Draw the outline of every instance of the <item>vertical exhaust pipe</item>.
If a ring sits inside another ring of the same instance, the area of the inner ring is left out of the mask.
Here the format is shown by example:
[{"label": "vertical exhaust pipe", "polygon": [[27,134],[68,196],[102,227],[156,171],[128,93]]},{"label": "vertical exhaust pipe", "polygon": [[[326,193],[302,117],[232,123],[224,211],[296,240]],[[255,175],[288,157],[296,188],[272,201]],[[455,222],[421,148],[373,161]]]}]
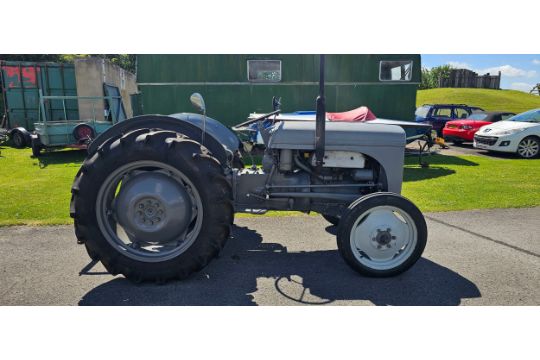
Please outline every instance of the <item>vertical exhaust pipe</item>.
[{"label": "vertical exhaust pipe", "polygon": [[326,114],[325,99],[324,90],[325,72],[324,74],[325,66],[325,55],[320,55],[320,64],[319,87],[319,94],[316,100],[316,121],[315,144],[315,150],[316,164],[318,171],[322,167],[325,151],[325,132]]}]

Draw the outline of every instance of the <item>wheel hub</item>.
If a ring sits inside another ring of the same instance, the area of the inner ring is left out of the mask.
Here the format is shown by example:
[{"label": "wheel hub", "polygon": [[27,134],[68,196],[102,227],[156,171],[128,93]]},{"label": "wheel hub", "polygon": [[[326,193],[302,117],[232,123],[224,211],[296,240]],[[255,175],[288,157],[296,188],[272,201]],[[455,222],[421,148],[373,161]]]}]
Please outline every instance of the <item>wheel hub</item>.
[{"label": "wheel hub", "polygon": [[159,198],[149,197],[150,198],[145,198],[138,201],[135,207],[136,209],[136,220],[140,226],[145,226],[149,228],[156,227],[158,226],[160,222],[165,221],[167,215],[166,212],[166,207],[163,206]]},{"label": "wheel hub", "polygon": [[146,172],[132,176],[123,183],[116,199],[115,210],[117,221],[124,229],[131,241],[162,244],[181,239],[182,235],[186,233],[191,222],[193,213],[192,211],[193,205],[191,198],[185,187],[166,174],[158,172]]},{"label": "wheel hub", "polygon": [[372,233],[371,239],[374,246],[378,249],[391,248],[395,242],[396,236],[393,235],[390,227],[386,226],[382,226],[381,228],[376,229],[376,231]]}]

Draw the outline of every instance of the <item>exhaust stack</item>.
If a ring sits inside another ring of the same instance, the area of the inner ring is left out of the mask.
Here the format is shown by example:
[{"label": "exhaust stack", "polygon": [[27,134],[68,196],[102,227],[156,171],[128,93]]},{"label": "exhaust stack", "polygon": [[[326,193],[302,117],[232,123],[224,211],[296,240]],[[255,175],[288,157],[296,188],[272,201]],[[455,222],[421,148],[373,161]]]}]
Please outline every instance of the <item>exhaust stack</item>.
[{"label": "exhaust stack", "polygon": [[325,72],[324,74],[325,66],[325,55],[320,55],[320,65],[319,88],[319,94],[316,100],[316,121],[315,144],[315,151],[316,165],[317,169],[322,168],[325,151],[325,130],[326,114],[325,99],[324,90]]}]

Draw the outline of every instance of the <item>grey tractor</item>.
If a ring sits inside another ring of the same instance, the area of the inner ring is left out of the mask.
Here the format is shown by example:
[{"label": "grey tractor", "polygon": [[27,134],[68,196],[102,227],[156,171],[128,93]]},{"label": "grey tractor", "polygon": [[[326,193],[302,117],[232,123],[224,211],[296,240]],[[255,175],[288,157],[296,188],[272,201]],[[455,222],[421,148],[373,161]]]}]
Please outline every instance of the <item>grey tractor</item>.
[{"label": "grey tractor", "polygon": [[194,93],[190,99],[200,114],[182,113],[168,116],[152,115],[140,116],[117,124],[98,137],[89,147],[89,154],[80,169],[73,184],[70,210],[78,242],[84,245],[91,258],[100,261],[111,274],[121,274],[134,281],[164,281],[184,278],[204,268],[223,248],[231,232],[235,212],[261,214],[270,210],[317,212],[337,227],[337,247],[346,263],[363,275],[378,277],[392,276],[407,271],[420,257],[427,242],[427,228],[423,215],[413,203],[400,195],[403,175],[405,136],[403,129],[397,126],[376,124],[325,122],[324,81],[324,57],[321,57],[320,92],[316,102],[317,114],[315,121],[276,121],[268,128],[261,124],[279,113],[279,107],[268,114],[233,127],[236,132],[245,131],[254,123],[258,124],[266,146],[261,166],[244,167],[241,154],[249,152],[250,144],[242,143],[234,132],[219,122],[206,116],[206,107],[201,95]]}]

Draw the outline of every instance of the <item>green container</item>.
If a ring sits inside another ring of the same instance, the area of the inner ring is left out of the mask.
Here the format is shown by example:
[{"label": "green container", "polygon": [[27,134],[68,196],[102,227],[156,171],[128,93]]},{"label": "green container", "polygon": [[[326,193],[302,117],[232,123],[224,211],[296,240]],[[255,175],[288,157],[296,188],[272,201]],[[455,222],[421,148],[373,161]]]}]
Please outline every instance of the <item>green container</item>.
[{"label": "green container", "polygon": [[[284,112],[315,109],[315,99],[318,93],[319,69],[319,55],[137,55],[137,80],[142,96],[142,108],[145,114],[168,114],[194,111],[189,99],[192,92],[199,92],[204,96],[207,107],[208,115],[230,126],[245,120],[251,112],[272,112],[271,100],[273,96],[282,96],[282,108]],[[420,55],[326,55],[326,97],[327,111],[332,112],[346,111],[363,105],[367,106],[380,118],[404,120],[414,120],[414,113],[416,106],[416,90],[420,82],[421,70]],[[401,61],[411,62],[410,75],[407,81],[381,81],[381,61]],[[269,70],[253,71],[268,82],[249,81],[248,60],[281,60],[281,73],[279,77]]]},{"label": "green container", "polygon": [[[73,64],[0,61],[0,79],[7,123],[7,128],[23,127],[30,131],[34,130],[34,124],[39,118],[39,89],[45,96],[77,96],[75,73]],[[78,105],[77,100],[66,101],[66,113],[64,110],[62,102],[57,100],[52,100],[44,104],[48,119],[59,120],[78,119]],[[66,114],[69,119],[64,119]]]}]

